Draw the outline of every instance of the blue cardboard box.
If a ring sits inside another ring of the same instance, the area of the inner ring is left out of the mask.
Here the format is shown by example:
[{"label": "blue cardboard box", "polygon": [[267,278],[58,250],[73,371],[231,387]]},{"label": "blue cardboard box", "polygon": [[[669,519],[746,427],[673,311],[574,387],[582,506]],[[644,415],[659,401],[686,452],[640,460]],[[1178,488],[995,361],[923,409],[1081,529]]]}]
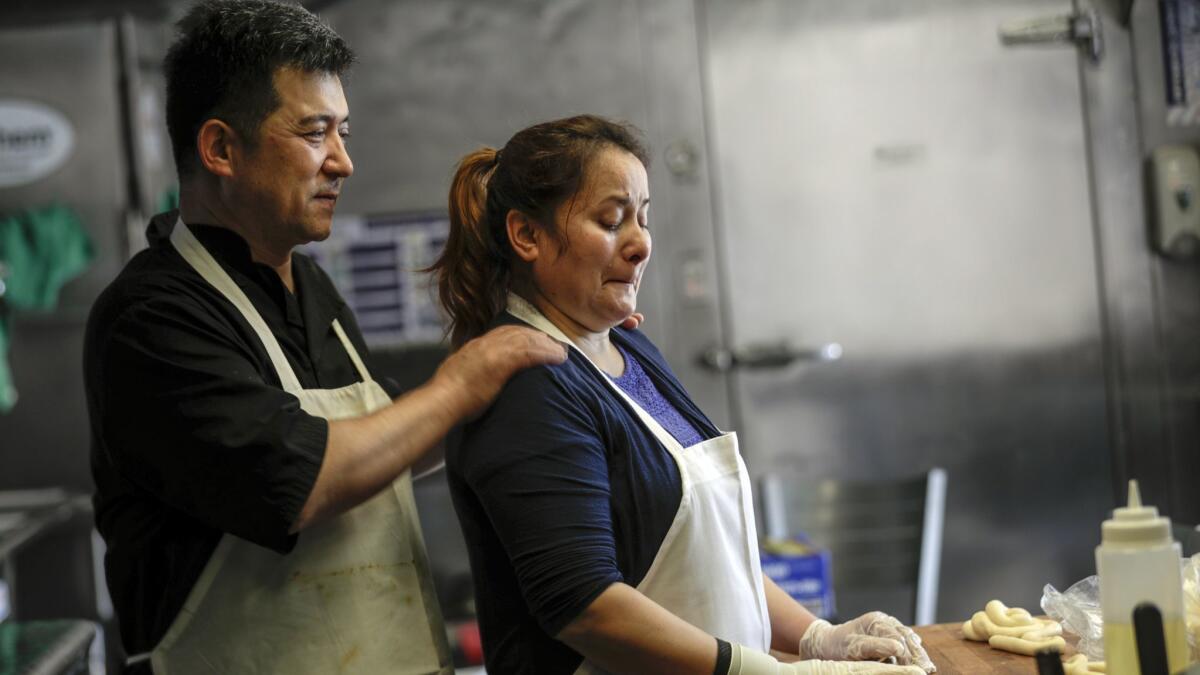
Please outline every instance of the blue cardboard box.
[{"label": "blue cardboard box", "polygon": [[771,579],[783,590],[803,605],[818,618],[829,619],[835,615],[835,601],[832,584],[830,552],[801,541],[765,540],[761,548],[761,563],[764,574]]}]

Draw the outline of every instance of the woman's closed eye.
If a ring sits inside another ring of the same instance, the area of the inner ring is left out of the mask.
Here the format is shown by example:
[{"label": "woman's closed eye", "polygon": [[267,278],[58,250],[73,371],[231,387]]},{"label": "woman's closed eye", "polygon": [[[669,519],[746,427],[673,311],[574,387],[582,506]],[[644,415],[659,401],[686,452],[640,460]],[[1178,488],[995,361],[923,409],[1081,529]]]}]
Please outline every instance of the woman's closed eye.
[{"label": "woman's closed eye", "polygon": [[602,215],[597,219],[600,225],[607,230],[614,231],[619,229],[624,221],[621,213],[608,213]]}]

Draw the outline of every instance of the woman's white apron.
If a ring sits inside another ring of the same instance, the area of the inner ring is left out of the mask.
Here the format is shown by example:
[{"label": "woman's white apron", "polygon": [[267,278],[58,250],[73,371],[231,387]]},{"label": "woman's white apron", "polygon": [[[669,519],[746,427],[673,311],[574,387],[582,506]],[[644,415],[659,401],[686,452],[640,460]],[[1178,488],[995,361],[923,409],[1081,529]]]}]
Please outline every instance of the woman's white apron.
[{"label": "woman's white apron", "polygon": [[[663,444],[677,463],[681,481],[681,501],[676,515],[644,579],[636,586],[637,590],[678,617],[723,640],[739,643],[765,652],[769,649],[771,635],[761,570],[751,488],[747,471],[739,453],[736,434],[732,432],[685,448],[633,399],[592,364],[596,374],[634,410],[642,424]],[[530,303],[510,293],[507,312],[568,345],[573,343]],[[604,671],[585,660],[576,674],[598,674]]]}]

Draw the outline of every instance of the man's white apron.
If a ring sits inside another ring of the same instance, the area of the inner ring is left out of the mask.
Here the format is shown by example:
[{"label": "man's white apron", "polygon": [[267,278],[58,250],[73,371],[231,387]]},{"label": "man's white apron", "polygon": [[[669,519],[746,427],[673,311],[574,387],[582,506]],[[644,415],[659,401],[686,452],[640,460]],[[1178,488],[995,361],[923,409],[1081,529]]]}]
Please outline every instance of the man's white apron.
[{"label": "man's white apron", "polygon": [[[676,515],[644,579],[636,586],[637,590],[678,617],[719,638],[768,652],[771,636],[759,556],[750,480],[738,450],[737,435],[732,432],[685,448],[634,400],[592,364],[596,374],[636,412],[640,421],[663,444],[677,463],[681,481],[681,501]],[[573,343],[530,303],[510,293],[507,312],[566,344]],[[604,672],[586,660],[575,673],[592,675]]]},{"label": "man's white apron", "polygon": [[[149,656],[156,675],[286,673],[290,675],[346,673],[442,674],[454,672],[446,635],[434,591],[412,492],[410,473],[406,473],[378,495],[340,516],[304,529],[292,553],[282,555],[225,533],[169,630]],[[331,420],[365,415],[392,403],[384,391],[372,378],[337,320],[333,327],[363,381],[333,390],[302,389],[278,342],[246,296],[180,220],[172,232],[171,243],[195,269],[237,307],[257,333],[268,352],[284,389],[296,396],[305,412]]]}]

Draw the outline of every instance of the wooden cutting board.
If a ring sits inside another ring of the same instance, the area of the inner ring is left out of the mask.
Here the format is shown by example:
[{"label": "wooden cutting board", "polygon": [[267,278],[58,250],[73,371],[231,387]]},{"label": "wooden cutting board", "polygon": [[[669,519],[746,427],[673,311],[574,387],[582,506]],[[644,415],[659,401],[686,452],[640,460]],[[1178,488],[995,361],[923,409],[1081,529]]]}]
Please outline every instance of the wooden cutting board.
[{"label": "wooden cutting board", "polygon": [[[987,643],[964,640],[960,622],[919,627],[915,629],[931,659],[938,668],[938,675],[1037,675],[1035,658],[992,649]],[[1067,657],[1075,653],[1071,645],[1076,641],[1075,636],[1063,635],[1068,642]]]}]

